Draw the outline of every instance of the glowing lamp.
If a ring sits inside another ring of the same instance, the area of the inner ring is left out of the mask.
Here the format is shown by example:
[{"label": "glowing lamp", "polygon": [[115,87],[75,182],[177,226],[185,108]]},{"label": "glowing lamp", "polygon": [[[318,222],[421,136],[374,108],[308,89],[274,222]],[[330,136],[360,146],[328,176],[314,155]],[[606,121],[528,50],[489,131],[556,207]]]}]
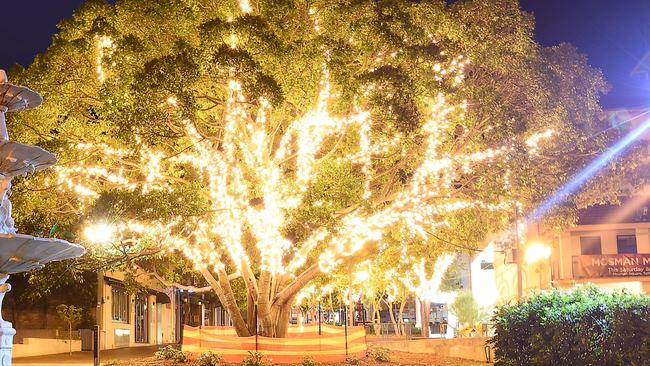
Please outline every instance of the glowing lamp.
[{"label": "glowing lamp", "polygon": [[108,224],[104,223],[96,223],[89,226],[84,229],[84,234],[89,241],[95,243],[107,243],[112,241],[114,237],[115,229],[114,227]]},{"label": "glowing lamp", "polygon": [[364,282],[368,280],[370,276],[370,275],[367,270],[363,270],[355,273],[355,277],[358,282]]},{"label": "glowing lamp", "polygon": [[548,259],[551,255],[551,248],[545,244],[537,243],[533,243],[527,246],[524,258],[526,264],[531,264],[539,261]]}]

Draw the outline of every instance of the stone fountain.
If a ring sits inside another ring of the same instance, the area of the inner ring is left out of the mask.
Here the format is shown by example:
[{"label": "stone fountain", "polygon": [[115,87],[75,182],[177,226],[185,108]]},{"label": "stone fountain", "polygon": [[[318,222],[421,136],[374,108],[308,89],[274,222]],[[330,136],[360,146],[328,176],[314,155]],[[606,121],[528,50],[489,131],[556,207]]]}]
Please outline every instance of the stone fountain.
[{"label": "stone fountain", "polygon": [[[28,235],[17,234],[12,217],[12,206],[10,201],[11,189],[11,181],[13,177],[39,171],[48,168],[56,163],[56,157],[51,153],[39,147],[10,141],[6,125],[5,116],[6,112],[16,112],[37,107],[43,102],[42,97],[36,92],[26,87],[9,84],[4,70],[0,70],[0,310],[5,295],[11,288],[10,284],[6,283],[9,275],[41,268],[48,262],[74,258],[82,255],[86,251],[82,246],[58,239],[39,238]],[[16,332],[11,323],[3,319],[0,312],[0,366],[11,365],[13,338]]]}]

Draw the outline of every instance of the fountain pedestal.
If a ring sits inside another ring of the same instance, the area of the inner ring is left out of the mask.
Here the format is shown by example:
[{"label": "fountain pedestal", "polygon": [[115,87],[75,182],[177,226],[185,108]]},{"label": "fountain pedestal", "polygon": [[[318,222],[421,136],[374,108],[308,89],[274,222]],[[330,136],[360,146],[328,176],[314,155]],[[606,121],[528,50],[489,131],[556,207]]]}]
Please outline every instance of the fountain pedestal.
[{"label": "fountain pedestal", "polygon": [[[12,323],[4,320],[0,312],[0,365],[11,365],[12,354],[13,338],[17,331],[12,327]],[[5,275],[0,278],[0,309],[1,309],[5,294],[11,290],[11,285],[6,283],[9,277],[8,275]]]},{"label": "fountain pedestal", "polygon": [[42,103],[42,97],[37,93],[25,87],[8,84],[5,71],[0,70],[0,366],[11,366],[12,359],[13,338],[16,332],[11,323],[3,319],[1,313],[2,303],[6,293],[12,288],[7,282],[10,274],[19,273],[41,268],[48,262],[78,257],[84,253],[85,249],[79,245],[70,243],[65,240],[38,238],[29,235],[17,234],[12,216],[12,206],[10,201],[11,191],[11,181],[13,177],[46,169],[56,163],[56,159],[54,155],[39,147],[10,141],[5,121],[5,112],[15,112],[36,107]]}]

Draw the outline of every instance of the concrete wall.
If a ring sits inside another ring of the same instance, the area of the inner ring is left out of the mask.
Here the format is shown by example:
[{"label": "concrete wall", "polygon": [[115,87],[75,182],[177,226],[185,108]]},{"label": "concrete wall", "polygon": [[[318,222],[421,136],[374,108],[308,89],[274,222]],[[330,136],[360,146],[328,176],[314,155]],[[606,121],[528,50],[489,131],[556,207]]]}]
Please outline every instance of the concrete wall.
[{"label": "concrete wall", "polygon": [[[485,349],[486,341],[491,338],[476,337],[471,338],[435,339],[392,340],[378,340],[372,343],[377,346],[387,348],[391,350],[413,353],[417,353],[434,354],[442,356],[460,358],[469,360],[486,362]],[[494,360],[493,353],[490,360]]]},{"label": "concrete wall", "polygon": [[[13,356],[14,358],[64,353],[70,352],[70,344],[68,340],[56,339],[34,338],[24,338],[22,344],[13,344]],[[72,352],[81,351],[81,340],[72,340]]]}]

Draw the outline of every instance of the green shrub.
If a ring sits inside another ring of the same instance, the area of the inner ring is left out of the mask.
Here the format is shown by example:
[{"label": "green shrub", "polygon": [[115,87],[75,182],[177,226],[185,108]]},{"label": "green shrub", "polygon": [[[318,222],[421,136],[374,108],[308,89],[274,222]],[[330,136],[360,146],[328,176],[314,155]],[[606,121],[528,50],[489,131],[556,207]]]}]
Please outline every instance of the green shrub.
[{"label": "green shrub", "polygon": [[220,360],[220,356],[216,353],[211,351],[209,351],[201,353],[197,360],[199,366],[215,366],[219,365]]},{"label": "green shrub", "polygon": [[301,362],[301,365],[304,366],[316,366],[317,364],[315,360],[313,358],[309,357],[304,357]]},{"label": "green shrub", "polygon": [[182,363],[187,362],[188,360],[184,353],[180,350],[171,346],[167,346],[162,348],[155,352],[154,358],[158,360],[171,360]]},{"label": "green shrub", "polygon": [[505,305],[498,308],[494,315],[495,335],[491,342],[495,349],[496,366],[545,365],[570,365],[574,366],[593,365],[650,365],[650,296],[625,294],[621,292],[606,293],[593,286],[580,286],[570,291],[553,290],[549,292],[537,294],[525,301],[514,305]]},{"label": "green shrub", "polygon": [[360,359],[355,356],[350,356],[346,358],[346,360],[347,364],[353,366],[357,366],[361,364]]},{"label": "green shrub", "polygon": [[386,348],[380,347],[372,347],[374,348],[369,348],[367,353],[368,357],[380,362],[390,362],[390,350]]},{"label": "green shrub", "polygon": [[249,351],[249,355],[248,357],[244,359],[243,364],[245,366],[262,366],[264,365],[263,358],[264,357],[262,353],[257,351]]}]

